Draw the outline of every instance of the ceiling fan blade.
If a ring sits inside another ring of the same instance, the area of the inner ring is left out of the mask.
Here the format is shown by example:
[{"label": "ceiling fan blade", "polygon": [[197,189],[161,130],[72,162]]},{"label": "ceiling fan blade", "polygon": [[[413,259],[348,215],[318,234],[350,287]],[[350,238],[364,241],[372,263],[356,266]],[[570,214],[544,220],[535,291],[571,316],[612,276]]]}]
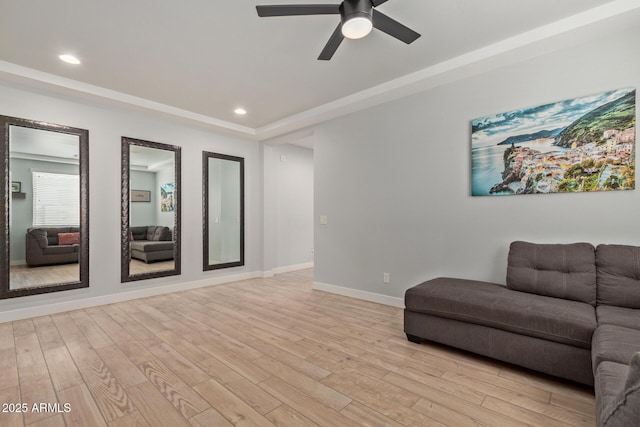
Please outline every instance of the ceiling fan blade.
[{"label": "ceiling fan blade", "polygon": [[317,60],[330,60],[340,45],[344,38],[344,37],[341,31],[342,23],[339,23],[332,35],[319,56]]},{"label": "ceiling fan blade", "polygon": [[308,15],[339,14],[339,5],[316,4],[312,5],[261,5],[256,6],[259,17],[293,16]]},{"label": "ceiling fan blade", "polygon": [[420,34],[414,31],[373,8],[372,22],[374,27],[408,44],[411,43],[421,36]]},{"label": "ceiling fan blade", "polygon": [[372,0],[372,4],[375,8],[376,7],[384,3],[389,0]]}]

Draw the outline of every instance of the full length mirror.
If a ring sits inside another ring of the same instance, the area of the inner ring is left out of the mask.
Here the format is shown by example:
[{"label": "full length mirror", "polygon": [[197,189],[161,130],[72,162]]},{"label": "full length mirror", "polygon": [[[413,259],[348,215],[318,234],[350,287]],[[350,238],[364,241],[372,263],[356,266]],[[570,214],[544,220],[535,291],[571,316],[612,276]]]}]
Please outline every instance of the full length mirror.
[{"label": "full length mirror", "polygon": [[180,252],[180,147],[171,145],[123,137],[122,142],[122,182],[121,281],[126,282],[181,274]]},{"label": "full length mirror", "polygon": [[17,118],[0,116],[0,126],[3,135],[2,140],[0,164],[4,164],[1,226],[2,232],[0,248],[0,297],[7,298],[45,293],[89,286],[88,181],[88,130]]},{"label": "full length mirror", "polygon": [[244,265],[244,158],[207,152],[203,152],[203,270],[211,270]]}]

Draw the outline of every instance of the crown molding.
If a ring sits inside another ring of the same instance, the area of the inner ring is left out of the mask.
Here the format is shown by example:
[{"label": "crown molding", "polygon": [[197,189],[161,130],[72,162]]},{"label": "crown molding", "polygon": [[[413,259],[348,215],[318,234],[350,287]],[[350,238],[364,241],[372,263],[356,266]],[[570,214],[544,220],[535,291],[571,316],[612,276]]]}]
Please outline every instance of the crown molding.
[{"label": "crown molding", "polygon": [[113,104],[132,106],[140,109],[168,115],[177,118],[198,123],[221,130],[243,136],[255,137],[256,133],[255,129],[201,114],[116,91],[37,70],[0,60],[0,75],[16,83],[39,87],[45,89],[52,89],[57,92],[79,96]]},{"label": "crown molding", "polygon": [[562,48],[565,42],[571,43],[572,33],[579,33],[585,37],[586,29],[602,26],[588,36],[595,37],[612,29],[619,30],[637,25],[640,20],[640,0],[617,0],[606,4],[520,34],[384,83],[257,128],[256,133],[261,140],[269,139],[326,121],[458,80],[472,76],[500,66],[530,58]]},{"label": "crown molding", "polygon": [[4,61],[0,61],[0,78],[18,83],[111,104],[152,112],[190,123],[254,140],[270,140],[300,131],[313,125],[458,80],[482,73],[500,66],[530,58],[571,44],[576,36],[594,37],[612,30],[621,30],[635,26],[640,19],[640,0],[615,0],[605,4],[520,34],[359,92],[287,117],[257,128],[252,128],[116,91],[77,81]]}]

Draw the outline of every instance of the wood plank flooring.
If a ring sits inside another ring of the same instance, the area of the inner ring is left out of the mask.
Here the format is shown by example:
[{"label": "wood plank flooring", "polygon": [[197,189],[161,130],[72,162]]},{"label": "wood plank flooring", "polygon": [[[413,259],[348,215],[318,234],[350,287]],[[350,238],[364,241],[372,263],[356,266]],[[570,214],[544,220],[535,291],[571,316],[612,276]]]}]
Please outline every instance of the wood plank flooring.
[{"label": "wood plank flooring", "polygon": [[[79,281],[79,263],[77,263],[58,265],[30,267],[25,265],[13,266],[10,267],[10,288],[13,290],[45,286]],[[136,259],[132,259],[130,265],[130,274],[134,275],[169,270],[175,268],[175,264],[173,260],[154,262],[148,264],[142,261]]]},{"label": "wood plank flooring", "polygon": [[[186,291],[49,316],[0,324],[0,404],[27,403],[26,413],[0,412],[0,426],[122,427],[127,426],[333,426],[594,426],[595,406],[592,389],[436,344],[415,345],[407,341],[402,331],[402,310],[312,290],[312,269],[265,278]],[[33,411],[33,404],[51,404],[40,411]]]},{"label": "wood plank flooring", "polygon": [[15,290],[35,287],[46,286],[62,283],[76,282],[80,280],[79,264],[76,263],[58,265],[30,267],[26,265],[11,266],[9,274],[10,276],[10,289]]}]

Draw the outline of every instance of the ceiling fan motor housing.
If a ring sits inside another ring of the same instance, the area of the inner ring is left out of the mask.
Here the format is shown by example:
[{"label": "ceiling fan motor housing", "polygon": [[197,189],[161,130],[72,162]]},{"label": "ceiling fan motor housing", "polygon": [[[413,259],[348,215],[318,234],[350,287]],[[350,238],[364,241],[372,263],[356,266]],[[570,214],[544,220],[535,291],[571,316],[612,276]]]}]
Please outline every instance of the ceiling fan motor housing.
[{"label": "ceiling fan motor housing", "polygon": [[367,18],[370,22],[372,19],[372,12],[373,8],[371,0],[344,0],[340,6],[339,11],[340,9],[341,20],[343,24],[349,20],[358,17]]}]

